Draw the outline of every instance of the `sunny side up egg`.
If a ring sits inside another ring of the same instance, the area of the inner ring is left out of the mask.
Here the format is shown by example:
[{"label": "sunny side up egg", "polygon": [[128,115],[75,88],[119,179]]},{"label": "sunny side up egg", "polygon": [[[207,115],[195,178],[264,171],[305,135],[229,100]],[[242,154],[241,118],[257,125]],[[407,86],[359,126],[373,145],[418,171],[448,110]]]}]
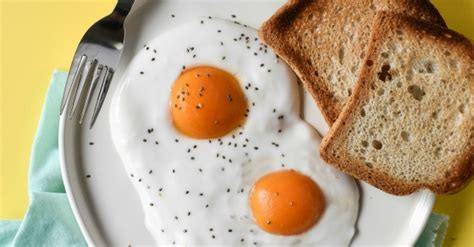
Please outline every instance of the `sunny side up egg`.
[{"label": "sunny side up egg", "polygon": [[138,192],[145,214],[145,224],[159,245],[193,246],[197,245],[242,246],[288,245],[293,246],[323,244],[348,245],[354,235],[358,209],[359,192],[354,180],[321,161],[318,152],[319,138],[311,127],[300,118],[297,80],[289,67],[259,40],[254,29],[223,20],[205,18],[186,23],[158,36],[143,48],[131,62],[112,100],[111,131],[114,143],[132,183]]}]

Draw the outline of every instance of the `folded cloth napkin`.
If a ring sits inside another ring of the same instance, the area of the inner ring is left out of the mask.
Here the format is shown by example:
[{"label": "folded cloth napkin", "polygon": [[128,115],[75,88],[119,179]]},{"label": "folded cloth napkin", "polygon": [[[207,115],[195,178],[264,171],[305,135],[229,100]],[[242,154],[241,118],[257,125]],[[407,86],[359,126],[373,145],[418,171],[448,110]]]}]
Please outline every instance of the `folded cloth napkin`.
[{"label": "folded cloth napkin", "polygon": [[443,242],[447,231],[449,218],[447,215],[443,215],[435,213],[432,213],[426,225],[424,230],[415,245],[415,247],[439,247],[443,246]]},{"label": "folded cloth napkin", "polygon": [[59,108],[67,73],[56,71],[53,74],[44,105],[35,139],[33,144],[29,170],[29,206],[23,221],[16,220],[0,221],[0,246],[87,246],[75,220],[67,199],[61,175],[58,151],[58,144]]},{"label": "folded cloth napkin", "polygon": [[[60,171],[58,151],[58,143],[59,109],[67,73],[55,71],[52,78],[33,146],[30,165],[29,178],[29,199],[30,203],[24,220],[13,220],[0,221],[0,246],[86,246],[67,199]],[[415,247],[441,246],[446,232],[448,217],[436,214],[432,214],[423,232]]]}]

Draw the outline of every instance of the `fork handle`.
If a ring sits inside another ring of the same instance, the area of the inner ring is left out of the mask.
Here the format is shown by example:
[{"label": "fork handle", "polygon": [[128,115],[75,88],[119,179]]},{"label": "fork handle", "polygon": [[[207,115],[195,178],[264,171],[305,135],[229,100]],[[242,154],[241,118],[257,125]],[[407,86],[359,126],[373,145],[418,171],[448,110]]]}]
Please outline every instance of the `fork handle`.
[{"label": "fork handle", "polygon": [[135,1],[136,0],[118,0],[117,5],[116,5],[114,10],[110,16],[110,18],[117,22],[118,22],[123,25],[123,23],[128,14],[132,8],[132,6]]},{"label": "fork handle", "polygon": [[126,16],[131,9],[133,4],[136,1],[134,0],[118,0],[118,2],[114,10],[115,13],[115,11],[120,12],[125,12],[124,15]]},{"label": "fork handle", "polygon": [[118,0],[117,4],[114,9],[113,11],[109,16],[105,17],[111,26],[122,27],[124,21],[126,17],[130,11],[135,0]]}]

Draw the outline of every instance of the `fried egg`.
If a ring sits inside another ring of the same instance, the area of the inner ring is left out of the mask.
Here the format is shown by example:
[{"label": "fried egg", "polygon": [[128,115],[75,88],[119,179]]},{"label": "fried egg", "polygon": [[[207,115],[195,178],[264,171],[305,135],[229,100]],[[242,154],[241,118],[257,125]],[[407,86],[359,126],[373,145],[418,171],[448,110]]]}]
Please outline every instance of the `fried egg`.
[{"label": "fried egg", "polygon": [[254,29],[224,20],[206,17],[183,24],[156,37],[138,52],[128,67],[112,100],[110,119],[113,142],[123,162],[130,179],[137,191],[145,213],[145,223],[158,245],[193,246],[197,245],[240,246],[288,245],[295,246],[326,244],[348,246],[354,234],[358,210],[359,193],[354,180],[321,161],[318,149],[320,139],[310,125],[301,119],[297,80],[290,68],[259,40]]}]

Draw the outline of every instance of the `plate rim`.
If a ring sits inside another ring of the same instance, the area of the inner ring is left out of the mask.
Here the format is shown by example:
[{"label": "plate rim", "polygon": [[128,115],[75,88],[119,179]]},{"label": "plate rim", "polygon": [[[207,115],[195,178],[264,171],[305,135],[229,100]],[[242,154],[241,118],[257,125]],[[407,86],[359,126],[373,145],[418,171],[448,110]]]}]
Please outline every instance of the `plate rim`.
[{"label": "plate rim", "polygon": [[59,122],[58,147],[59,152],[60,166],[61,174],[66,193],[67,198],[75,219],[78,225],[85,240],[89,246],[95,246],[93,239],[84,221],[79,209],[76,198],[74,194],[70,179],[70,176],[66,159],[66,150],[67,148],[65,144],[66,142],[65,140],[67,135],[65,133],[66,126],[68,122],[72,122],[67,120],[66,114],[62,114],[59,118]]},{"label": "plate rim", "polygon": [[407,239],[410,245],[415,245],[417,241],[421,235],[426,226],[431,215],[435,200],[436,200],[436,194],[428,190],[424,189],[421,192],[421,198],[419,203],[421,203],[416,207],[422,207],[426,208],[423,215],[418,214],[418,220],[422,222],[416,230],[412,231],[412,234],[410,235],[407,234]]},{"label": "plate rim", "polygon": [[[80,208],[75,192],[79,193],[72,183],[73,179],[71,173],[72,165],[68,165],[66,152],[71,149],[73,153],[78,151],[67,146],[66,138],[68,137],[67,130],[71,128],[75,131],[78,129],[77,124],[67,118],[66,114],[62,114],[59,119],[58,148],[61,174],[67,197],[67,198],[75,219],[87,244],[91,246],[94,246],[100,243],[100,238],[94,238],[93,236],[98,234],[93,234],[94,229],[88,227],[85,220],[87,216],[82,214]],[[428,190],[424,189],[419,191],[420,192],[420,198],[416,206],[412,211],[421,210],[422,214],[416,214],[416,221],[420,223],[417,228],[411,229],[411,231],[405,233],[404,240],[409,245],[414,245],[422,233],[428,221],[432,211],[436,197],[434,193]],[[239,0],[245,2],[276,2],[280,0]],[[144,0],[140,0],[136,3],[141,7],[146,4]],[[195,0],[180,0],[176,2],[197,1]],[[361,200],[359,200],[359,211],[362,206]],[[92,223],[96,221],[95,219],[91,219]],[[206,0],[211,2],[217,0]],[[207,1],[205,0],[196,0],[199,1]],[[359,220],[359,214],[358,216],[357,223]],[[411,219],[410,224],[411,222],[415,219]],[[132,10],[136,11],[138,8]],[[358,182],[360,181],[354,178]]]},{"label": "plate rim", "polygon": [[[66,150],[67,150],[65,138],[67,137],[66,132],[67,125],[72,123],[72,121],[68,121],[67,117],[61,114],[59,124],[58,146],[59,153],[61,174],[66,193],[67,198],[75,219],[79,227],[84,238],[88,245],[94,246],[100,240],[92,238],[91,230],[87,227],[83,217],[87,217],[81,214],[70,178],[70,169],[71,169],[66,160]],[[435,194],[427,190],[423,190],[420,195],[419,204],[415,207],[424,209],[422,214],[418,214],[416,220],[423,222],[417,228],[411,231],[404,237],[410,245],[414,245],[423,232],[433,208],[436,196]],[[355,179],[357,183],[360,180]],[[362,205],[358,206],[362,208]]]}]

